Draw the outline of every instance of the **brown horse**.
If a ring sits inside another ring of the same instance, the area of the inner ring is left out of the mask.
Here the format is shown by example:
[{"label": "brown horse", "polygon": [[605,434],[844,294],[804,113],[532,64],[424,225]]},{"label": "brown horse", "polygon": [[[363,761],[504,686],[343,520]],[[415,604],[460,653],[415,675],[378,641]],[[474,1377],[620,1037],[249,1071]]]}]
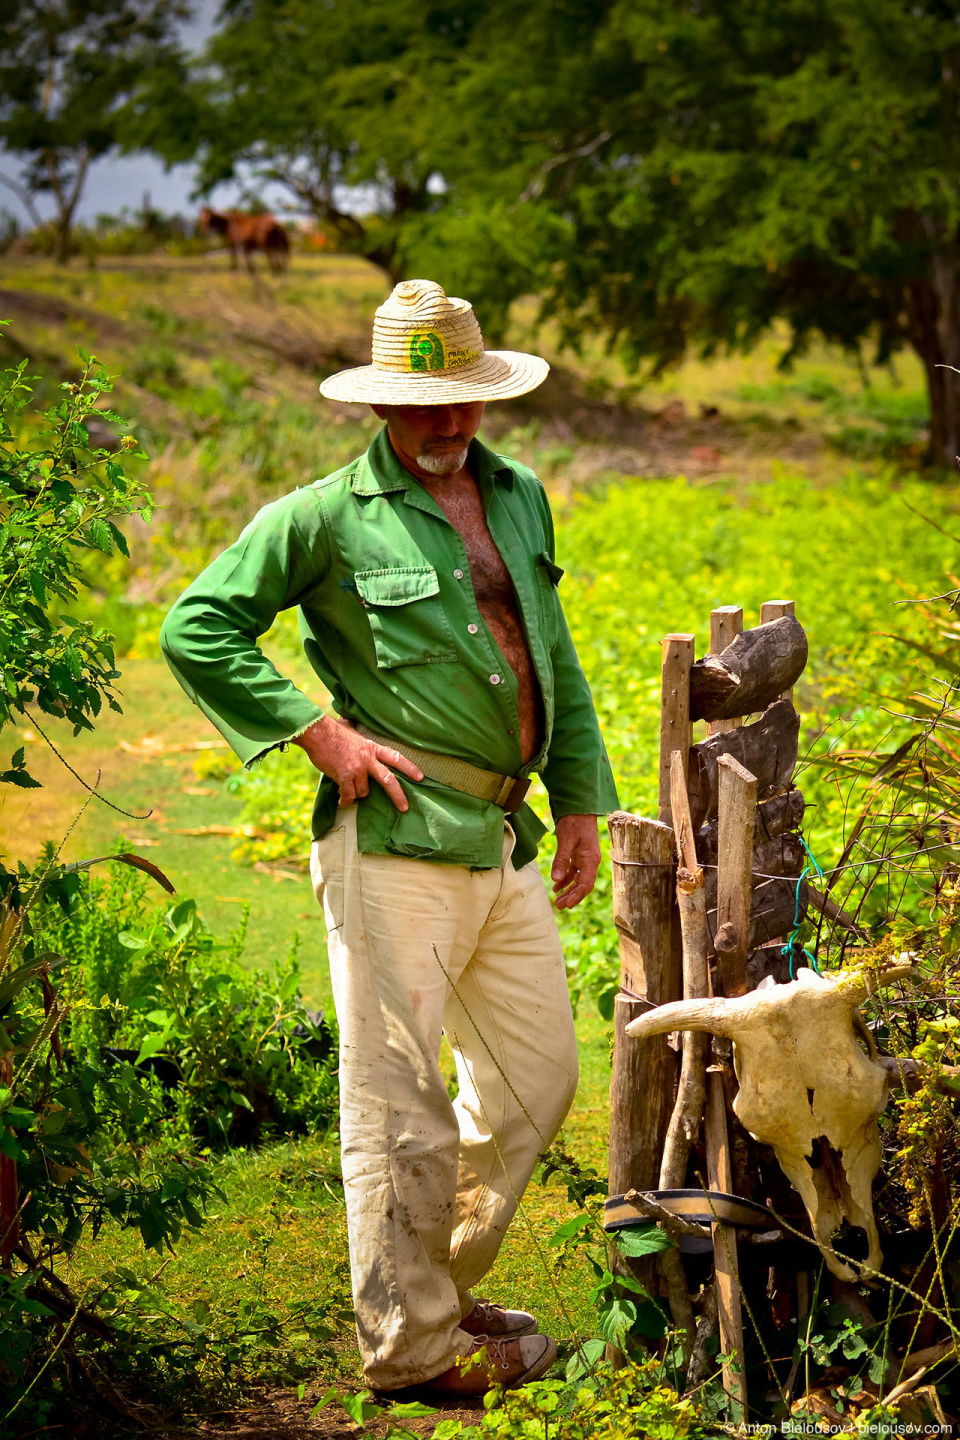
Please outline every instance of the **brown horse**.
[{"label": "brown horse", "polygon": [[271,273],[278,274],[285,270],[289,256],[289,241],[285,230],[271,214],[250,215],[235,211],[217,212],[205,206],[200,213],[199,225],[203,234],[216,233],[223,236],[232,253],[232,268],[237,269],[241,255],[249,272],[254,272],[253,253],[259,249],[265,254]]}]

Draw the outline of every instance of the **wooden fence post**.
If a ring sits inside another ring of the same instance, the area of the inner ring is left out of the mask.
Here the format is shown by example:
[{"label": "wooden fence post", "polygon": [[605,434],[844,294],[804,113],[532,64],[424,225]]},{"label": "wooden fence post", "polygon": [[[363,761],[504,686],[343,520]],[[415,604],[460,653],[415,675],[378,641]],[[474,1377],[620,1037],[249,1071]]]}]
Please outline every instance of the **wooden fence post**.
[{"label": "wooden fence post", "polygon": [[[764,624],[787,615],[795,616],[795,602],[791,600],[771,600],[762,603],[760,609],[760,623]],[[793,701],[793,690],[791,689],[782,693],[781,697]]]},{"label": "wooden fence post", "polygon": [[622,994],[615,999],[613,1067],[610,1096],[609,1188],[612,1195],[657,1187],[662,1145],[672,1109],[677,1064],[664,1036],[643,1045],[624,1037],[625,1025],[652,1007],[680,998],[680,982],[672,947],[672,903],[674,860],[673,833],[669,826],[621,811],[608,816],[611,849],[614,920],[619,935]]},{"label": "wooden fence post", "polygon": [[733,757],[725,754],[718,758],[718,849],[716,953],[722,993],[729,997],[746,994],[748,987],[747,963],[749,943],[753,853],[757,798],[757,779]]},{"label": "wooden fence post", "polygon": [[[730,644],[743,629],[743,611],[741,606],[721,606],[712,610],[710,632],[710,654],[718,655]],[[708,722],[706,728],[708,735],[727,732],[738,727],[741,723],[740,718]]]},{"label": "wooden fence post", "polygon": [[661,717],[660,744],[659,797],[658,817],[661,822],[671,825],[671,755],[679,749],[683,757],[685,777],[692,736],[690,716],[690,672],[694,659],[695,636],[691,634],[673,633],[665,636],[662,643]]},{"label": "wooden fence post", "polygon": [[[714,1252],[714,1279],[718,1311],[718,1323],[721,1353],[735,1358],[739,1364],[739,1371],[728,1365],[723,1366],[723,1386],[731,1401],[731,1420],[735,1424],[744,1422],[747,1415],[747,1394],[744,1373],[744,1343],[738,1272],[736,1228],[715,1221],[711,1226]],[[708,1077],[708,1097],[705,1130],[709,1189],[729,1194],[733,1192],[733,1183],[722,1072],[719,1067],[711,1067]]]},{"label": "wooden fence post", "polygon": [[[642,1046],[624,1035],[628,1024],[651,1007],[680,998],[680,977],[673,941],[674,842],[671,827],[624,811],[608,815],[611,850],[614,918],[619,937],[621,987],[625,992],[615,998],[612,1072],[610,1089],[609,1194],[656,1189],[661,1152],[672,1108],[677,1064],[665,1036]],[[635,1275],[650,1293],[656,1293],[656,1259],[626,1260],[611,1247],[611,1270]],[[622,1357],[616,1347],[607,1346],[607,1359],[616,1364]]]}]

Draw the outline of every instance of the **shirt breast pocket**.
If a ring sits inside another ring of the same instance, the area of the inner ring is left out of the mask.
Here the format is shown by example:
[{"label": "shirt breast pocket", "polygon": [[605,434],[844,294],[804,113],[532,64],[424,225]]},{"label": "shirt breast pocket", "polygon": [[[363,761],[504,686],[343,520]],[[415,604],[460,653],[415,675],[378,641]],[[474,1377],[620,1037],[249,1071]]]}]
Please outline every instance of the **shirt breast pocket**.
[{"label": "shirt breast pocket", "polygon": [[354,577],[358,593],[367,614],[373,638],[378,668],[388,669],[403,665],[457,661],[457,656],[451,628],[440,601],[438,576],[433,566],[409,566],[357,572]]},{"label": "shirt breast pocket", "polygon": [[541,611],[547,648],[551,650],[559,638],[560,628],[560,603],[557,588],[564,573],[563,569],[555,564],[546,551],[537,554],[535,563]]}]

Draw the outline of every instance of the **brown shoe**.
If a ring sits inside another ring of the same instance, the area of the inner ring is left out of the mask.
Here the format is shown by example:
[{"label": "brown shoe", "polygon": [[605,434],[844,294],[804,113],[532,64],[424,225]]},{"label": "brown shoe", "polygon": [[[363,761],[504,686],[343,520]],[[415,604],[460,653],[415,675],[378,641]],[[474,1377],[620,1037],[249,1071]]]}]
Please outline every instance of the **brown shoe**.
[{"label": "brown shoe", "polygon": [[417,1388],[424,1397],[479,1398],[496,1386],[515,1388],[542,1377],[554,1362],[557,1352],[556,1344],[550,1337],[538,1334],[514,1339],[499,1339],[483,1336],[477,1338],[470,1354],[444,1372]]},{"label": "brown shoe", "polygon": [[459,1322],[459,1328],[473,1336],[484,1335],[493,1338],[506,1338],[513,1339],[537,1333],[537,1321],[533,1315],[525,1311],[507,1309],[492,1302],[479,1300],[471,1312]]}]

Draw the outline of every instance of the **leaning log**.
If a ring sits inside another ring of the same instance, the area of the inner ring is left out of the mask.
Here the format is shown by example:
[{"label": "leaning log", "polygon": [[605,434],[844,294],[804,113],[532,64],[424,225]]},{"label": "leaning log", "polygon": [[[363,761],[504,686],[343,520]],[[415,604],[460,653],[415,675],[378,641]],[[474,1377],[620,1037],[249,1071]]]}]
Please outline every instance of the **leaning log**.
[{"label": "leaning log", "polygon": [[718,655],[709,655],[693,664],[690,673],[690,719],[713,721],[734,718],[761,711],[794,685],[806,665],[808,649],[805,631],[793,615],[786,616],[742,632]]},{"label": "leaning log", "polygon": [[689,778],[688,785],[693,823],[697,829],[717,817],[719,794],[718,761],[721,754],[730,754],[757,779],[758,802],[788,790],[796,763],[800,722],[799,716],[789,700],[781,699],[772,704],[753,724],[712,736],[691,747],[689,757]]}]

